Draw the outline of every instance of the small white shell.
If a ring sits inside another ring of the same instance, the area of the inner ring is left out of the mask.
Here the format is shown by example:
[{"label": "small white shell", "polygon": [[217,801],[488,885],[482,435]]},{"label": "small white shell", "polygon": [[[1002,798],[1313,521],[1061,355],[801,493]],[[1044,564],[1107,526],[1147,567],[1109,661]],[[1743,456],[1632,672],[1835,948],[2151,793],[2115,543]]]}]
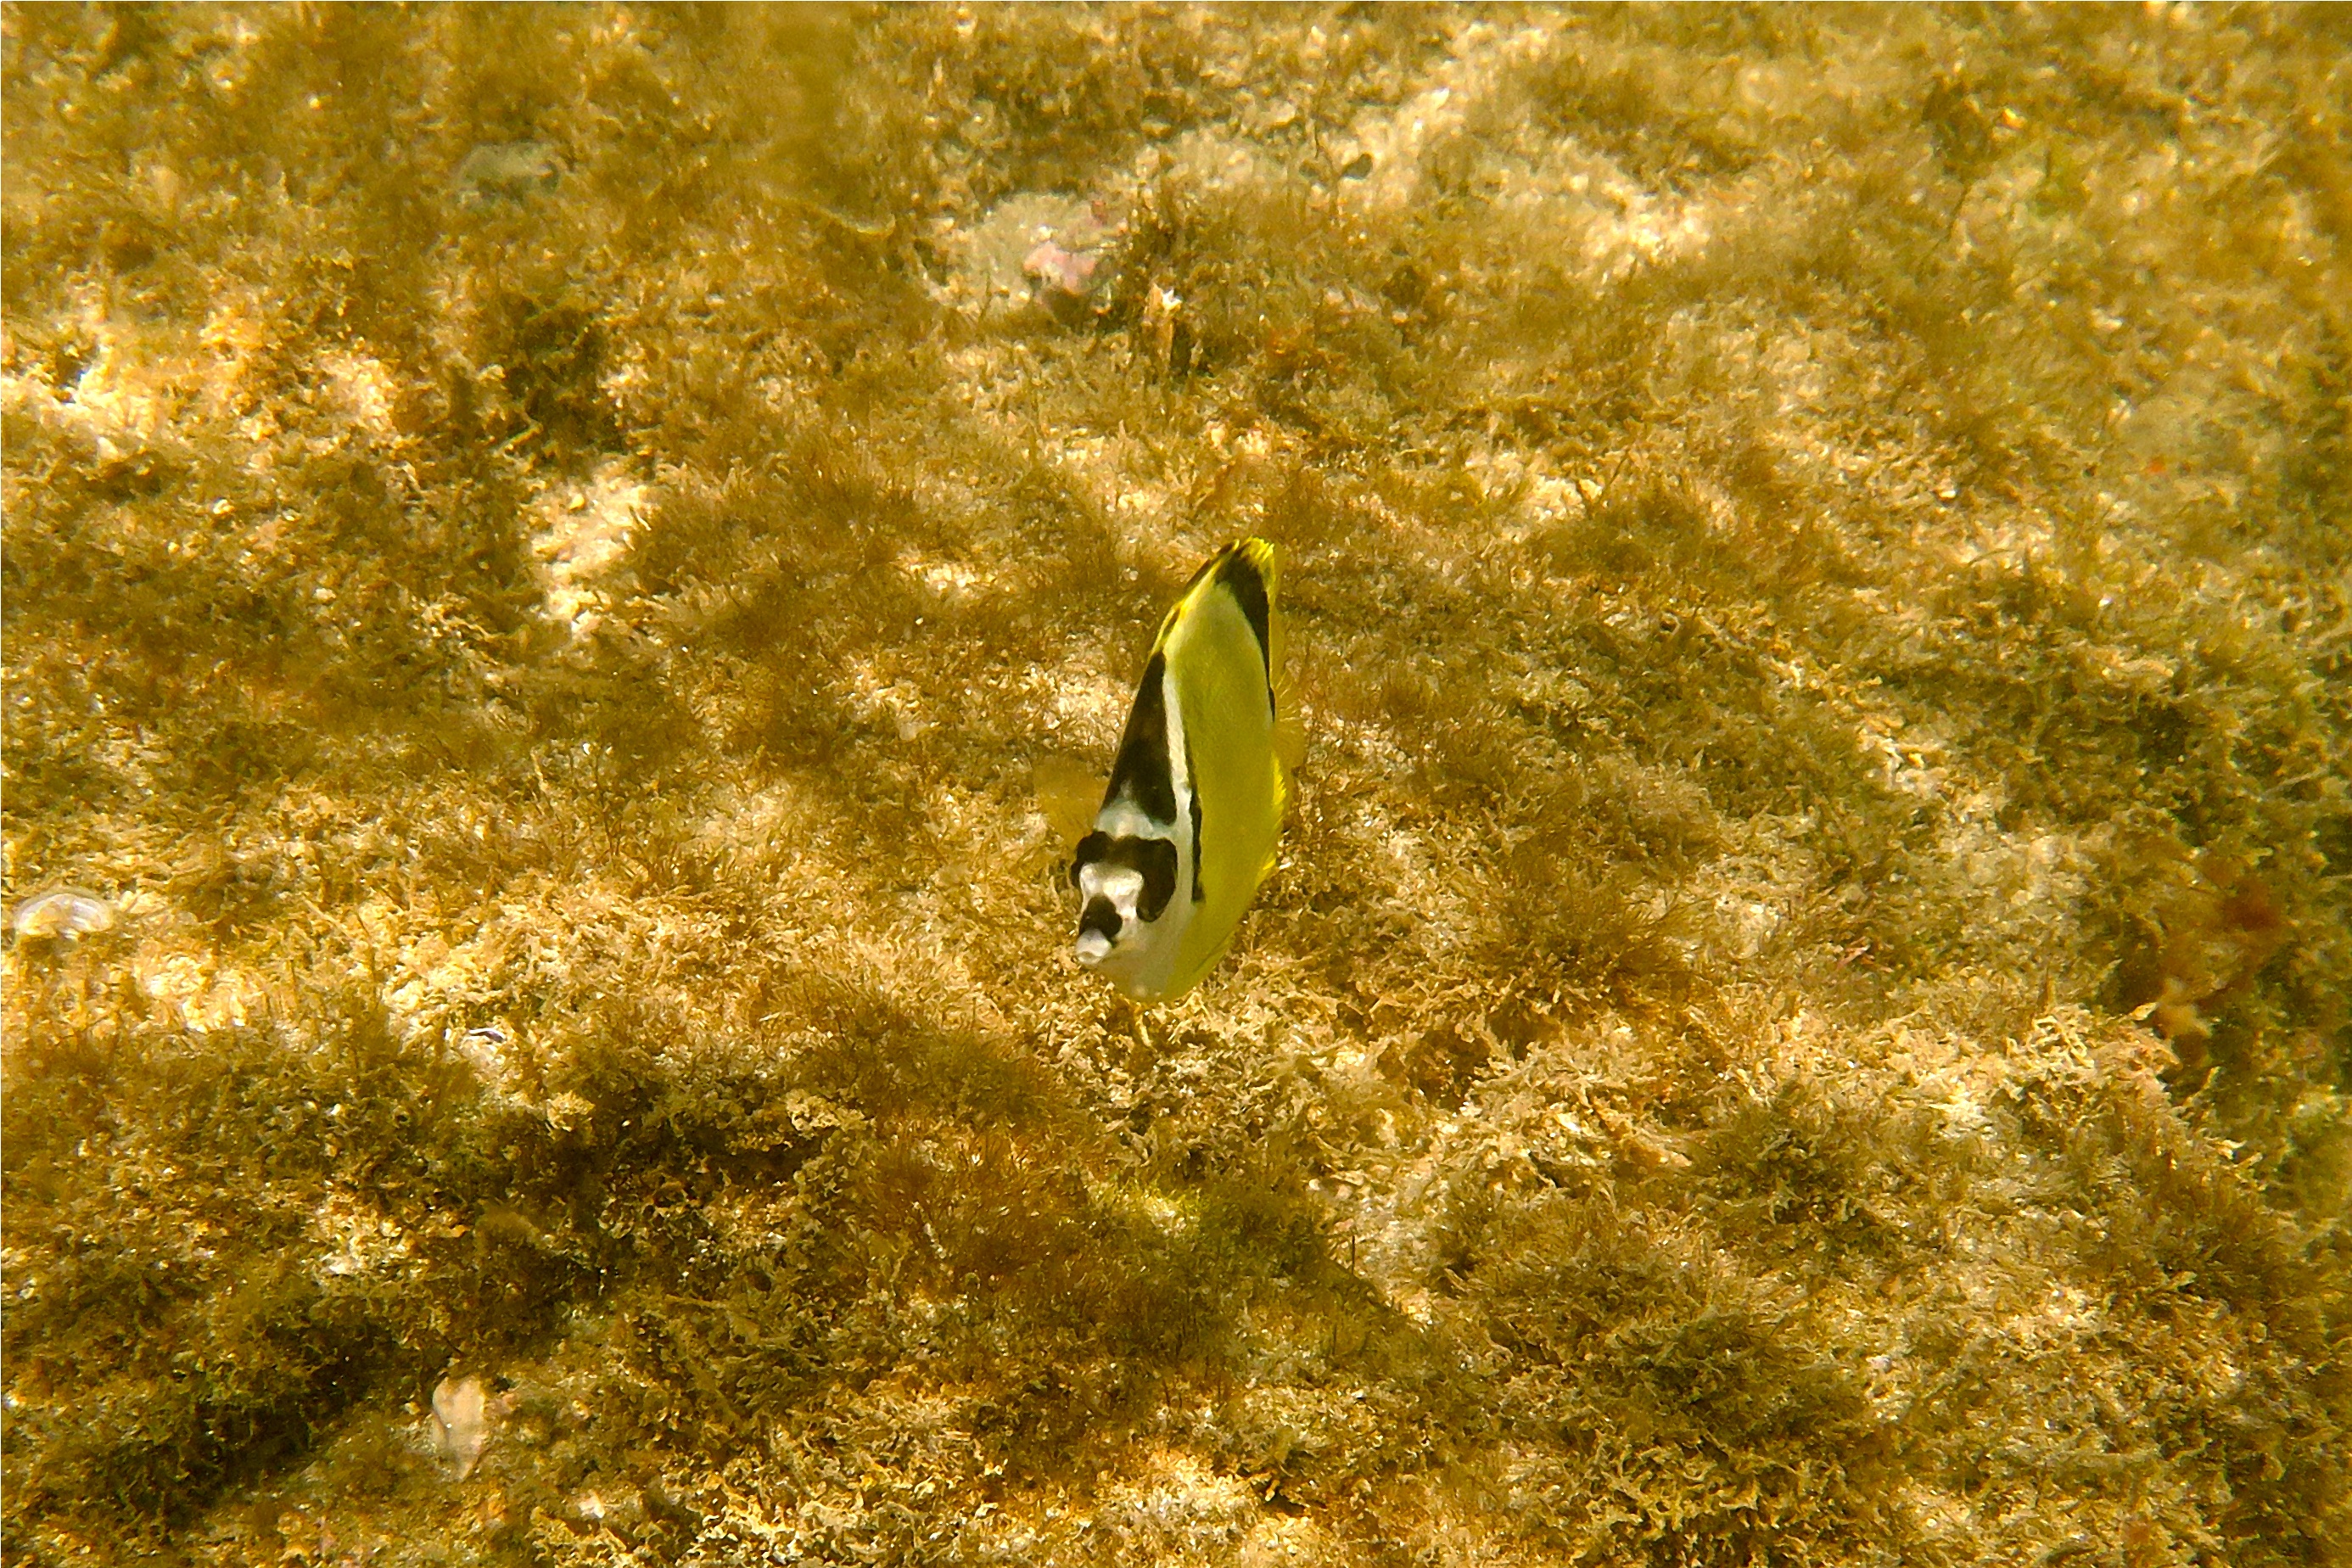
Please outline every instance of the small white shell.
[{"label": "small white shell", "polygon": [[79,889],[58,889],[35,896],[17,906],[10,924],[17,938],[41,940],[72,939],[110,930],[116,922],[116,907],[101,896]]},{"label": "small white shell", "polygon": [[472,1472],[488,1441],[493,1402],[488,1400],[480,1379],[468,1375],[463,1378],[446,1378],[433,1390],[431,1427],[436,1451],[452,1468],[456,1480],[465,1480]]}]

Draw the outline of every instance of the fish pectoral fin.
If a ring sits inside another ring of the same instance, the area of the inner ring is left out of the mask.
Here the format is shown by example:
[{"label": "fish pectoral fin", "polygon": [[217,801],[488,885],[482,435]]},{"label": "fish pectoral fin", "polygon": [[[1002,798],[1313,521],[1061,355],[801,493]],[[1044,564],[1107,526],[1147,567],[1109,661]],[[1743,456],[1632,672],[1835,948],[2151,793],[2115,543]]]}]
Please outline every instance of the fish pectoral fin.
[{"label": "fish pectoral fin", "polygon": [[1092,770],[1066,756],[1052,753],[1037,762],[1033,768],[1033,784],[1037,807],[1066,850],[1074,849],[1092,826],[1102,798],[1103,780]]},{"label": "fish pectoral fin", "polygon": [[1296,679],[1287,671],[1278,671],[1275,678],[1272,689],[1274,702],[1273,749],[1285,772],[1294,772],[1303,764],[1307,749],[1307,734]]}]

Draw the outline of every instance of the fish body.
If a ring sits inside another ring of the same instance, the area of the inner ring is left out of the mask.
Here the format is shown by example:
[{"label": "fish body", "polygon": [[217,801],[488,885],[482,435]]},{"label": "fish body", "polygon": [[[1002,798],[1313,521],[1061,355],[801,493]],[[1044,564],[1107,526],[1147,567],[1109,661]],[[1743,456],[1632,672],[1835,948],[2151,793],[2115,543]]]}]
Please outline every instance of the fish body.
[{"label": "fish body", "polygon": [[1246,909],[1273,867],[1287,788],[1276,688],[1281,669],[1277,552],[1264,540],[1246,538],[1225,546],[1198,571],[1160,626],[1093,829],[1079,841],[1069,874],[1083,900],[1075,953],[1079,962],[1139,1002],[1171,1001],[1192,988],[1225,952]]}]

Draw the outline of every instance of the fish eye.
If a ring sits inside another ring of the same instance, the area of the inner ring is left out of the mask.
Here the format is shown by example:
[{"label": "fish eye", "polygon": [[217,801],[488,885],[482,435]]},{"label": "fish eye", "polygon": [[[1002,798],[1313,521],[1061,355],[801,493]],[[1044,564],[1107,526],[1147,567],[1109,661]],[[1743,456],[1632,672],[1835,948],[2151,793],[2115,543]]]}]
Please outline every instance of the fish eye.
[{"label": "fish eye", "polygon": [[1067,872],[1069,882],[1074,887],[1081,886],[1081,874],[1088,865],[1101,861],[1108,856],[1110,846],[1110,837],[1098,829],[1087,834],[1076,847]]}]

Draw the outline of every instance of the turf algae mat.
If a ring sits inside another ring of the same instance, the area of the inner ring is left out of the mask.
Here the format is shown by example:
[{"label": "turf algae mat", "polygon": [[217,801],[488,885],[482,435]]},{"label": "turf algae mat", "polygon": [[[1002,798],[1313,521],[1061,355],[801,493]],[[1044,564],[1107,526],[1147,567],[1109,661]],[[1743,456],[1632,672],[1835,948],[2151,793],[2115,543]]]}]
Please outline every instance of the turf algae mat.
[{"label": "turf algae mat", "polygon": [[[10,7],[5,13],[5,1541],[11,1562],[2287,1564],[2349,1561],[2347,1207],[2352,1179],[2352,483],[2347,474],[2352,39],[2329,10]],[[1139,1012],[1075,969],[1066,850],[1040,788],[1107,768],[1153,625],[1194,563],[1244,532],[1276,541],[1307,743],[1276,870],[1223,966],[1179,1005]]]}]

